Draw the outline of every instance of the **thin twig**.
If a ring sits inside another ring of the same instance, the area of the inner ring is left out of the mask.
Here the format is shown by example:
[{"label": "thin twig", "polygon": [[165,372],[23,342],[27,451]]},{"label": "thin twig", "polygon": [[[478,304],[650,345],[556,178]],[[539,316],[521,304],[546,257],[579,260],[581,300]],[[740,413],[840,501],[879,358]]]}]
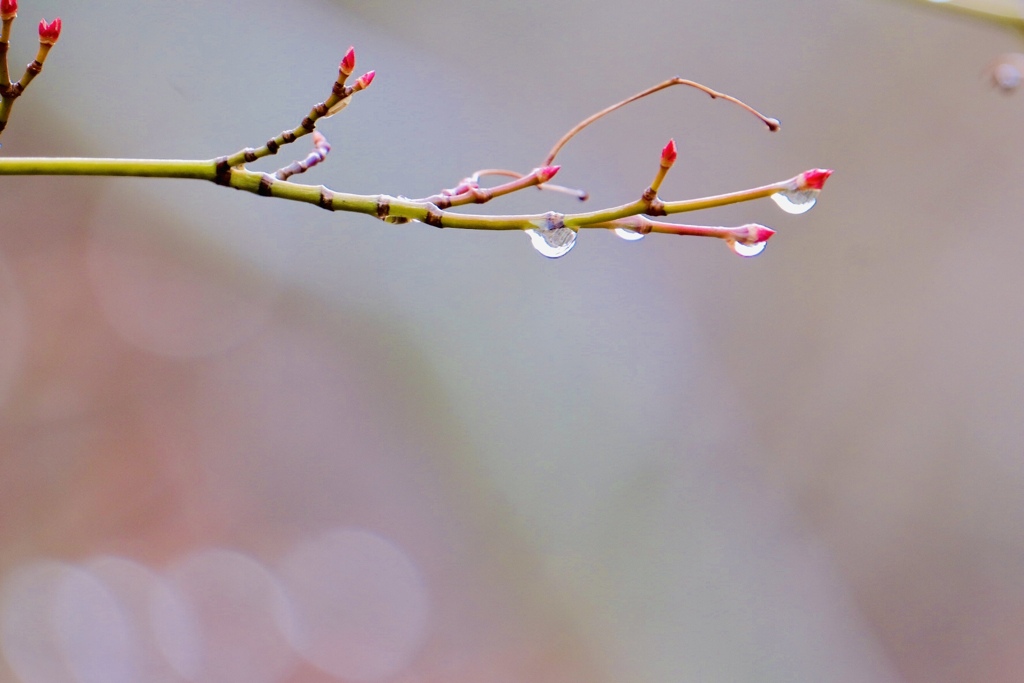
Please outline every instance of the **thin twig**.
[{"label": "thin twig", "polygon": [[649,88],[593,114],[577,124],[558,140],[548,154],[542,165],[546,166],[552,164],[559,151],[578,133],[591,124],[609,114],[633,102],[670,87],[681,85],[695,88],[709,95],[714,99],[722,99],[735,104],[753,114],[768,126],[769,130],[776,131],[781,127],[777,119],[767,117],[743,102],[732,96],[722,93],[696,82],[681,78],[677,76]]}]

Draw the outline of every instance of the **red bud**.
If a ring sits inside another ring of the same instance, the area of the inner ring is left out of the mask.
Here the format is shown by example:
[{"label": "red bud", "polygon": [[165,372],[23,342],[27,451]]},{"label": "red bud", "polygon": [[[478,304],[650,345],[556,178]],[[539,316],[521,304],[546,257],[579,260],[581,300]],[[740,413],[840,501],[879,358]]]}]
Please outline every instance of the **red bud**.
[{"label": "red bud", "polygon": [[366,88],[371,84],[375,77],[375,71],[372,70],[362,75],[358,80],[355,87],[360,90]]},{"label": "red bud", "polygon": [[18,7],[17,0],[0,0],[0,19],[6,20],[10,20],[16,17]]},{"label": "red bud", "polygon": [[354,48],[350,47],[344,56],[339,66],[340,72],[346,76],[350,75],[353,72],[355,64],[355,57]]},{"label": "red bud", "polygon": [[538,184],[542,184],[549,181],[560,169],[560,165],[554,165],[552,166],[547,166],[542,168],[537,171]]},{"label": "red bud", "polygon": [[834,171],[830,169],[812,169],[801,174],[801,181],[802,189],[821,190],[825,182]]},{"label": "red bud", "polygon": [[757,224],[751,224],[746,226],[748,234],[748,239],[756,243],[764,242],[770,239],[775,233],[775,231],[765,226]]},{"label": "red bud", "polygon": [[677,151],[674,139],[670,139],[662,151],[661,160],[662,166],[669,167],[677,160]]},{"label": "red bud", "polygon": [[61,20],[58,16],[54,21],[47,24],[45,19],[41,20],[38,28],[40,44],[52,45],[56,43],[61,33]]}]

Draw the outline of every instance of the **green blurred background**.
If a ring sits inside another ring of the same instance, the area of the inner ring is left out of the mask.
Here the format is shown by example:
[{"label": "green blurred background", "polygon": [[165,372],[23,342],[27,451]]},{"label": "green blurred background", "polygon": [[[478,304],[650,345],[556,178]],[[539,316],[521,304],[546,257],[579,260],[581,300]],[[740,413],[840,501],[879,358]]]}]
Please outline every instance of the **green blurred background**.
[{"label": "green blurred background", "polygon": [[[198,2],[23,0],[12,40],[12,65],[31,59],[35,17],[61,15],[65,29],[41,76],[15,108],[0,154],[210,158],[264,142],[325,97],[347,46],[356,45],[359,71],[376,69],[374,86],[321,128],[335,149],[302,180],[352,192],[425,196],[484,166],[531,170],[560,135],[583,116],[676,73],[738,96],[784,124],[775,135],[739,109],[681,88],[659,94],[593,125],[560,155],[559,183],[588,188],[594,208],[632,200],[646,187],[669,136],[678,142],[680,158],[661,191],[667,200],[724,192],[784,179],[813,166],[837,169],[815,210],[793,217],[762,200],[692,217],[708,224],[767,223],[779,232],[761,258],[739,259],[718,241],[653,235],[635,244],[591,230],[558,262],[537,255],[526,236],[391,225],[191,182],[163,180],[3,178],[0,199],[0,678],[13,681],[399,681],[404,682],[687,681],[1017,681],[1024,666],[1024,356],[1021,97],[998,94],[982,78],[986,63],[1021,44],[1013,33],[896,0],[548,2]],[[530,192],[485,207],[500,212],[577,209],[575,199]]]}]

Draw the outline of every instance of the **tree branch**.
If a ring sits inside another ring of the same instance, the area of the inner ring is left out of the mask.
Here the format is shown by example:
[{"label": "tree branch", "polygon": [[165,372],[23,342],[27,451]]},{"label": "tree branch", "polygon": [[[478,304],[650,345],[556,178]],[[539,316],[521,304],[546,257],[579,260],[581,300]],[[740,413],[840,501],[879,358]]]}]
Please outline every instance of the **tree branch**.
[{"label": "tree branch", "polygon": [[[757,223],[733,227],[684,225],[650,220],[644,216],[663,216],[771,197],[789,213],[801,213],[812,207],[831,170],[813,169],[772,184],[724,194],[679,201],[662,201],[658,195],[659,186],[677,158],[675,143],[671,139],[662,152],[659,167],[651,184],[634,202],[587,212],[489,215],[452,212],[453,207],[477,204],[531,187],[567,192],[583,200],[588,193],[550,184],[560,167],[552,164],[559,151],[580,131],[608,114],[649,95],[677,85],[690,87],[743,108],[764,122],[771,131],[779,130],[779,123],[735,98],[679,76],[659,83],[583,119],[556,142],[541,165],[527,173],[498,169],[478,170],[452,188],[418,200],[386,195],[358,195],[288,180],[326,159],[331,146],[316,128],[319,121],[343,110],[356,94],[371,86],[376,72],[368,71],[351,86],[346,84],[355,67],[355,51],[350,47],[339,64],[339,74],[326,101],[314,105],[298,126],[284,131],[258,148],[248,148],[210,160],[0,157],[0,175],[73,175],[200,179],[259,195],[313,204],[325,209],[366,214],[390,223],[418,222],[440,228],[527,231],[535,248],[552,259],[570,251],[580,229],[608,229],[631,241],[652,232],[720,238],[744,257],[759,254],[774,231]],[[0,0],[0,15],[3,21],[0,49],[0,132],[5,124],[13,102],[42,67],[42,62],[60,34],[60,19],[39,25],[40,51],[19,83],[10,83],[6,60],[10,29],[17,12],[17,0]],[[252,172],[245,165],[280,152],[283,147],[312,132],[313,152],[271,173]],[[502,176],[512,179],[488,189],[480,186],[481,177]]]}]

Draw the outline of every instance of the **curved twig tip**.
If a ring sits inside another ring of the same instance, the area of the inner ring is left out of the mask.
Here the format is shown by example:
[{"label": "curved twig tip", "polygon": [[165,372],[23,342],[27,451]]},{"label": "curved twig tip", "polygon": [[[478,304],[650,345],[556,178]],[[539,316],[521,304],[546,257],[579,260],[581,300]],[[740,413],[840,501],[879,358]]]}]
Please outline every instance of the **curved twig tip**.
[{"label": "curved twig tip", "polygon": [[776,119],[768,117],[742,101],[729,95],[715,90],[694,81],[676,76],[651,87],[606,108],[586,118],[571,129],[557,141],[543,162],[543,166],[551,165],[554,159],[563,147],[577,134],[589,125],[620,108],[664,89],[679,85],[690,87],[702,91],[713,99],[722,99],[741,107],[755,116],[768,126],[769,130],[774,131],[779,130],[780,122]]}]

